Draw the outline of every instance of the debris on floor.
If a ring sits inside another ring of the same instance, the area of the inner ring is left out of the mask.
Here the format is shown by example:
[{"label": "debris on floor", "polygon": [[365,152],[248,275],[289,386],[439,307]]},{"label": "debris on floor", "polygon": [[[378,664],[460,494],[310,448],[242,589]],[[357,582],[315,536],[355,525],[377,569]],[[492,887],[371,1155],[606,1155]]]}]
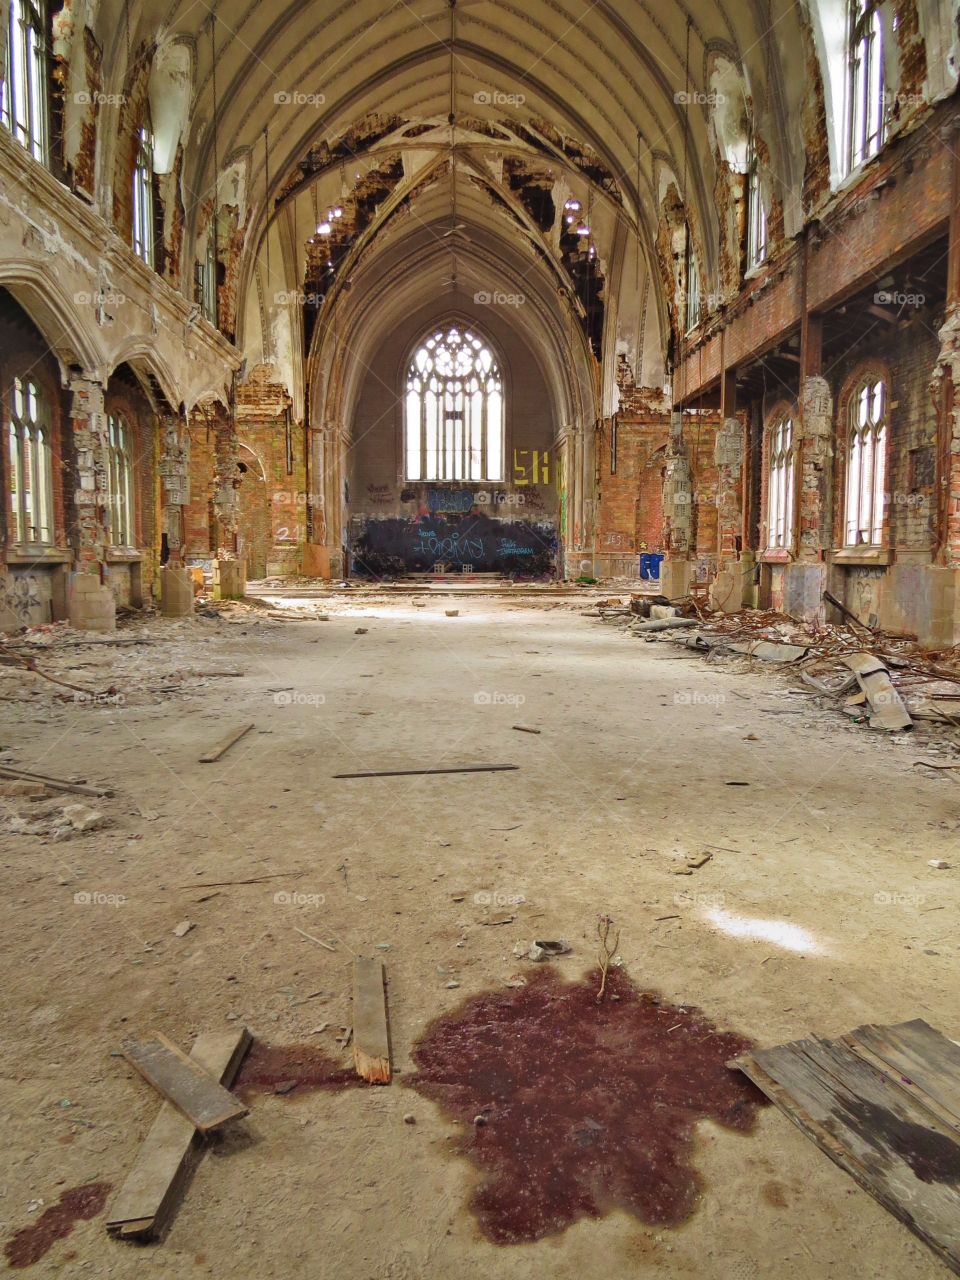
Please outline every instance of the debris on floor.
[{"label": "debris on floor", "polygon": [[[159,1235],[168,1224],[184,1191],[196,1156],[201,1149],[199,1130],[171,1101],[165,1101],[110,1209],[107,1225],[109,1233],[125,1239],[152,1239]],[[207,1074],[210,1082],[229,1090],[251,1043],[250,1034],[244,1027],[225,1033],[204,1033],[197,1038],[188,1061]]]},{"label": "debris on floor", "polygon": [[248,1109],[235,1098],[195,1059],[185,1054],[162,1034],[155,1031],[150,1039],[142,1042],[128,1041],[123,1047],[123,1056],[165,1099],[173,1104],[201,1133],[206,1134],[246,1115]]},{"label": "debris on floor", "polygon": [[752,1051],[732,1061],[809,1137],[876,1199],[926,1242],[956,1274],[960,1274],[960,1046],[920,1019],[892,1026],[862,1026],[835,1041],[813,1037],[763,1051]]},{"label": "debris on floor", "polygon": [[353,1026],[355,1067],[358,1075],[369,1083],[388,1084],[391,1079],[391,1059],[386,997],[386,971],[382,960],[358,956],[354,962]]}]

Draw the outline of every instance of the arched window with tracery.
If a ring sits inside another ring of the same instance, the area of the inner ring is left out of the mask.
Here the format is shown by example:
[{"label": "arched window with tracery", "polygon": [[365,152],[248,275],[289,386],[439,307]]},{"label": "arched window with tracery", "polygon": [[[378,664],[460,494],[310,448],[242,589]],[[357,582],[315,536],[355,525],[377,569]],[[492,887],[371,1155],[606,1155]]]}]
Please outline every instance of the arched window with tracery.
[{"label": "arched window with tracery", "polygon": [[884,112],[883,35],[880,13],[880,0],[849,0],[848,19],[846,95],[847,152],[846,167],[848,174],[878,152],[883,140]]},{"label": "arched window with tracery", "polygon": [[845,489],[844,546],[882,546],[883,536],[887,439],[887,396],[884,378],[873,371],[855,383],[847,404],[846,479]]},{"label": "arched window with tracery", "polygon": [[133,471],[131,435],[126,419],[120,414],[109,414],[108,419],[107,462],[107,476],[110,511],[110,538],[112,545],[127,548],[135,545]]},{"label": "arched window with tracery", "polygon": [[8,428],[9,491],[13,541],[19,544],[52,544],[54,540],[53,513],[53,465],[52,436],[46,402],[36,383],[27,377],[13,379]]},{"label": "arched window with tracery", "polygon": [[499,364],[489,345],[471,330],[454,323],[431,333],[417,348],[407,370],[405,394],[405,473],[408,480],[439,481],[499,481],[503,480],[504,440],[504,383]]},{"label": "arched window with tracery", "polygon": [[769,550],[789,550],[793,547],[796,479],[796,448],[794,419],[792,413],[782,410],[773,419],[768,429],[767,440],[767,544]]}]

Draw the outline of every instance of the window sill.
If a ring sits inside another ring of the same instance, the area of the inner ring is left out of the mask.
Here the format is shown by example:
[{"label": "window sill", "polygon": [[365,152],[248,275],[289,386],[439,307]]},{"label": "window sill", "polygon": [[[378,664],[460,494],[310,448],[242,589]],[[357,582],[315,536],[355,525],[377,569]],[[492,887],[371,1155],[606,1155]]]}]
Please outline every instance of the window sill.
[{"label": "window sill", "polygon": [[759,558],[760,563],[764,564],[785,565],[793,563],[794,557],[788,549],[773,548],[760,553]]},{"label": "window sill", "polygon": [[144,558],[141,552],[133,548],[126,548],[119,547],[107,549],[104,557],[105,563],[118,563],[139,562]]},{"label": "window sill", "polygon": [[37,545],[32,547],[28,544],[16,544],[6,549],[4,557],[7,564],[69,563],[72,559],[72,552],[55,546],[45,545]]},{"label": "window sill", "polygon": [[835,548],[830,554],[831,563],[857,566],[888,565],[893,561],[893,553],[891,549],[883,547],[851,547]]}]

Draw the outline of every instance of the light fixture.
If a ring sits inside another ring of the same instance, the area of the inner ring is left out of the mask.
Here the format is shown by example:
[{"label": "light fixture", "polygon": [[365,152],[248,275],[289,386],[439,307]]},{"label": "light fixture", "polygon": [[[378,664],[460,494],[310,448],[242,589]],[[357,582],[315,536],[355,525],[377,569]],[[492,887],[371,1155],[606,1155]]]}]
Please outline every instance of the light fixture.
[{"label": "light fixture", "polygon": [[342,207],[338,205],[328,211],[328,221],[338,219],[343,216],[343,212]]},{"label": "light fixture", "polygon": [[581,221],[577,227],[577,235],[581,237],[590,236],[590,228],[585,221]]},{"label": "light fixture", "polygon": [[330,222],[324,221],[317,226],[317,235],[324,236],[330,235],[332,228]]},{"label": "light fixture", "polygon": [[575,212],[581,210],[581,204],[578,200],[571,198],[566,201],[564,207],[567,210],[573,211]]}]

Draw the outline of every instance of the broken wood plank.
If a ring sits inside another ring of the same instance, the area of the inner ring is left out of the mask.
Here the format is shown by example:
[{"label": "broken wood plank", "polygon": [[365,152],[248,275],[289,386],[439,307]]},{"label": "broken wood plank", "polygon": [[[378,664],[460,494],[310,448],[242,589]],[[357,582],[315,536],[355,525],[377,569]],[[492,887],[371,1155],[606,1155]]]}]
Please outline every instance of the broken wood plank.
[{"label": "broken wood plank", "polygon": [[479,765],[421,769],[395,770],[379,770],[333,775],[333,779],[351,779],[408,776],[423,776],[480,772],[509,771],[516,770],[520,767],[513,764],[497,764],[495,765]]},{"label": "broken wood plank", "polygon": [[951,1124],[960,1131],[960,1046],[932,1027],[921,1018],[893,1026],[868,1025],[857,1028],[843,1039],[857,1052],[861,1045],[879,1058],[909,1092],[924,1095],[935,1102],[947,1115]]},{"label": "broken wood plank", "polygon": [[251,723],[234,730],[223,739],[218,746],[211,751],[199,757],[199,763],[210,763],[218,761],[231,747],[253,729],[255,725]]},{"label": "broken wood plank", "polygon": [[[153,1239],[160,1235],[168,1224],[185,1190],[203,1148],[202,1140],[193,1124],[171,1103],[165,1101],[111,1207],[106,1226],[109,1233],[124,1239]],[[190,1057],[224,1087],[229,1088],[252,1041],[250,1033],[243,1027],[229,1032],[201,1034],[195,1042]]]},{"label": "broken wood plank", "polygon": [[41,783],[53,789],[90,796],[96,798],[110,797],[114,794],[112,789],[105,787],[96,787],[83,785],[33,772],[19,770],[6,766],[0,766],[0,777]]},{"label": "broken wood plank", "polygon": [[336,948],[311,934],[295,926],[295,931],[306,939],[311,941],[331,952],[335,952]]},{"label": "broken wood plank", "polygon": [[196,1129],[205,1134],[247,1114],[248,1109],[216,1081],[211,1075],[160,1033],[153,1032],[151,1039],[143,1042],[129,1041],[123,1047],[123,1055],[148,1082],[190,1120]]},{"label": "broken wood plank", "polygon": [[354,1055],[356,1071],[364,1079],[371,1083],[389,1083],[391,1079],[390,1047],[387,1014],[384,965],[380,959],[357,957],[354,962],[354,988],[353,1011]]},{"label": "broken wood plank", "polygon": [[541,730],[535,727],[518,724],[511,726],[514,730],[530,734],[537,735],[541,735]]},{"label": "broken wood plank", "polygon": [[769,1050],[745,1055],[733,1062],[820,1148],[893,1214],[926,1242],[956,1274],[960,1272],[960,1149],[955,1132],[883,1072],[858,1057],[845,1044],[810,1038]]}]

